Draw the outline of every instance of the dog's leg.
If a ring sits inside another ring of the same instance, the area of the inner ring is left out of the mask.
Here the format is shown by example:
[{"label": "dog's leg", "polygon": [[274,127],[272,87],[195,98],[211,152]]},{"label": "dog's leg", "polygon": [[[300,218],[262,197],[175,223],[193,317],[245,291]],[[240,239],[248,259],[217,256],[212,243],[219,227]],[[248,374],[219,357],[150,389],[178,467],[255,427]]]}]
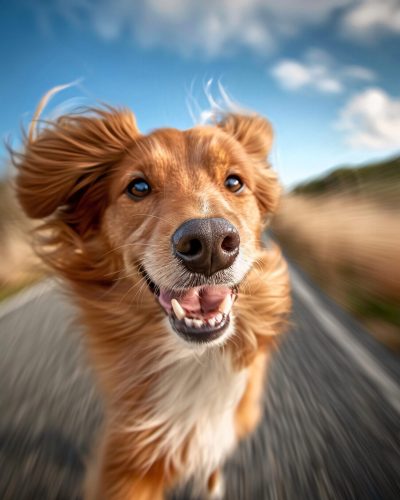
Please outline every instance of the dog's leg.
[{"label": "dog's leg", "polygon": [[206,500],[223,500],[225,493],[225,486],[224,477],[221,470],[217,468],[211,475],[208,480],[207,487],[207,491]]},{"label": "dog's leg", "polygon": [[110,474],[103,470],[103,475],[97,483],[88,487],[87,492],[85,496],[85,500],[164,500],[164,484],[162,479],[155,474],[149,473],[142,477],[135,476],[135,474],[122,472]]},{"label": "dog's leg", "polygon": [[262,416],[262,396],[263,392],[266,367],[268,359],[268,354],[263,351],[258,353],[253,362],[249,367],[249,376],[247,386],[240,402],[237,408],[235,418],[236,432],[239,439],[252,432],[258,424]]},{"label": "dog's leg", "polygon": [[153,467],[144,475],[139,474],[132,466],[129,462],[129,456],[127,453],[125,460],[123,453],[124,448],[121,443],[105,437],[97,451],[97,460],[89,466],[89,470],[86,479],[84,495],[84,500],[164,500],[165,496],[165,483],[162,464],[159,464]]}]

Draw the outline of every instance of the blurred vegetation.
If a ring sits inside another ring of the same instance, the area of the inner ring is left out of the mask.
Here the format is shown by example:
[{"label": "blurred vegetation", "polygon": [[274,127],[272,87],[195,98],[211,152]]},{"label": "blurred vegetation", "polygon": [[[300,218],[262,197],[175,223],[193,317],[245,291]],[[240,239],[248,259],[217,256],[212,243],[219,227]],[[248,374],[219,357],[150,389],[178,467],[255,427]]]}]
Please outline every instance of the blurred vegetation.
[{"label": "blurred vegetation", "polygon": [[305,182],[295,187],[283,200],[281,208],[274,221],[274,231],[290,258],[297,263],[332,297],[360,319],[375,336],[392,348],[400,351],[400,156],[385,161],[359,167],[339,168],[322,177]]},{"label": "blurred vegetation", "polygon": [[400,156],[395,157],[385,161],[357,167],[343,167],[337,168],[326,175],[300,184],[293,189],[292,193],[298,195],[315,196],[341,194],[349,194],[367,196],[381,203],[388,204],[394,204],[400,207]]},{"label": "blurred vegetation", "polygon": [[30,235],[32,227],[32,223],[25,217],[15,197],[10,180],[0,180],[0,300],[7,298],[11,295],[16,293],[28,285],[33,283],[42,277],[43,273],[38,261],[31,248],[30,241]]}]

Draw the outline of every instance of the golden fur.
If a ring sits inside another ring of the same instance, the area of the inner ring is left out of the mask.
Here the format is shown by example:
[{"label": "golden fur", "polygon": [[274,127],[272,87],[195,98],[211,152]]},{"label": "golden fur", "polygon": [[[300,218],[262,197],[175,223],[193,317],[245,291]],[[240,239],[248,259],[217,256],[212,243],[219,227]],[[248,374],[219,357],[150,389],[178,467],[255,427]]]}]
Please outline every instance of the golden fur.
[{"label": "golden fur", "polygon": [[[173,455],[165,451],[165,444],[174,432],[173,423],[153,415],[157,399],[168,398],[162,392],[164,379],[174,387],[174,369],[181,363],[207,363],[218,368],[220,355],[227,367],[224,373],[229,379],[230,373],[245,373],[246,389],[241,392],[232,387],[232,398],[241,397],[235,405],[235,432],[238,439],[252,431],[261,417],[260,403],[266,359],[290,309],[289,287],[286,266],[277,247],[263,248],[261,241],[264,222],[276,209],[280,191],[276,176],[266,161],[272,140],[272,130],[268,122],[257,115],[226,114],[212,125],[195,127],[189,130],[161,129],[146,135],[139,133],[133,113],[124,109],[103,108],[61,117],[27,138],[23,152],[12,155],[18,170],[16,185],[18,198],[27,216],[45,220],[37,232],[36,245],[40,256],[69,284],[85,325],[89,356],[96,370],[106,405],[105,422],[88,476],[86,498],[93,500],[155,500],[163,498],[167,490],[185,479],[185,468],[193,459],[194,427],[184,435]],[[239,287],[238,299],[234,305],[235,329],[224,345],[210,348],[210,353],[182,348],[168,327],[164,313],[139,271],[139,265],[143,265],[157,284],[173,287],[177,277],[170,249],[170,236],[184,220],[198,217],[224,217],[237,227],[240,234],[243,265],[248,267]],[[137,203],[123,193],[127,184],[134,176],[145,176],[154,187],[151,195]],[[240,174],[246,185],[245,193],[239,196],[227,191],[223,180],[231,173]],[[208,488],[213,491],[220,475],[217,467],[208,477]],[[184,401],[170,401],[170,405],[185,405]],[[159,406],[169,408],[168,399]]]}]

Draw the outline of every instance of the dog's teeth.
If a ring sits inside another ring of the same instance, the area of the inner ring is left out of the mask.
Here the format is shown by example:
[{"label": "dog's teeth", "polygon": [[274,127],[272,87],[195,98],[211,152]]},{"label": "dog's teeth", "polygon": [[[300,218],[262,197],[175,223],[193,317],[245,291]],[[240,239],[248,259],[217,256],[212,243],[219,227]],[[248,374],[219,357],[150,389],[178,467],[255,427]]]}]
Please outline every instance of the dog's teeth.
[{"label": "dog's teeth", "polygon": [[187,327],[192,327],[193,325],[193,320],[189,318],[185,317],[184,320]]},{"label": "dog's teeth", "polygon": [[202,320],[194,319],[193,320],[193,324],[196,328],[200,328],[203,324],[203,321]]},{"label": "dog's teeth", "polygon": [[215,323],[217,323],[217,324],[221,322],[223,318],[223,315],[220,313],[219,313],[215,316],[214,320],[215,318]]},{"label": "dog's teeth", "polygon": [[180,304],[176,299],[172,299],[171,301],[171,305],[174,312],[177,318],[180,320],[184,319],[186,314],[184,310]]},{"label": "dog's teeth", "polygon": [[215,318],[211,318],[209,319],[208,320],[208,324],[212,327],[216,326],[215,325]]},{"label": "dog's teeth", "polygon": [[232,299],[231,295],[227,295],[222,302],[219,307],[219,311],[227,315],[230,311],[232,306]]}]

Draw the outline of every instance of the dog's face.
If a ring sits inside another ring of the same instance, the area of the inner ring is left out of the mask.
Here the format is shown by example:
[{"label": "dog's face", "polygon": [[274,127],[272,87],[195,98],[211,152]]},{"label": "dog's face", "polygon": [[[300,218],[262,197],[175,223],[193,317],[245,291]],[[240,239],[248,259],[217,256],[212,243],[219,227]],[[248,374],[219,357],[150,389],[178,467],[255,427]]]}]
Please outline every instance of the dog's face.
[{"label": "dog's face", "polygon": [[[39,216],[54,213],[74,230],[82,241],[89,241],[100,235],[113,253],[122,256],[117,280],[124,276],[133,281],[132,287],[146,284],[147,292],[154,294],[154,306],[164,311],[174,332],[188,342],[219,344],[231,333],[234,314],[234,303],[241,283],[255,262],[265,218],[275,209],[279,193],[276,178],[265,161],[272,141],[271,127],[265,120],[257,116],[228,115],[216,126],[201,126],[185,131],[162,129],[145,136],[133,130],[134,121],[121,137],[121,121],[117,141],[101,162],[101,141],[110,142],[116,132],[108,114],[103,114],[101,119],[85,118],[85,133],[81,139],[89,143],[85,151],[67,152],[69,169],[76,174],[64,177],[65,192],[48,191],[48,199],[42,203],[48,207]],[[45,132],[29,147],[24,160],[29,167],[29,153],[34,158],[39,149],[48,162],[55,161],[54,144],[47,140],[47,152]],[[19,197],[28,214],[27,178],[20,162]],[[66,144],[73,149],[80,124],[72,121],[72,128],[63,132]],[[91,165],[85,169],[72,169],[74,156],[79,165]],[[34,183],[37,189],[39,166],[35,178],[30,180],[30,191]],[[95,150],[97,161],[90,157],[90,150]],[[99,135],[102,126],[105,137]]]}]

